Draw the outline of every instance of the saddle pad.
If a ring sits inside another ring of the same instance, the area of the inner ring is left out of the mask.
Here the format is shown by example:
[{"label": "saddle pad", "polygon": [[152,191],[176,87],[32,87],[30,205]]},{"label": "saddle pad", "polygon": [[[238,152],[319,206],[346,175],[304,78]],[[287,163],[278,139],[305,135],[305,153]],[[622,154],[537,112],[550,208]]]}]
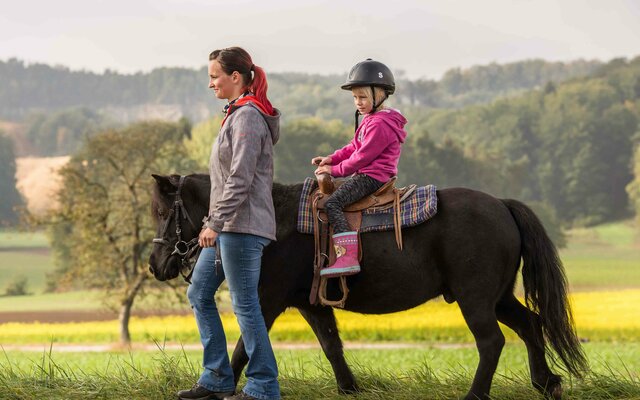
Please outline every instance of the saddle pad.
[{"label": "saddle pad", "polygon": [[[401,228],[414,226],[424,222],[433,217],[437,211],[437,198],[435,185],[427,185],[429,186],[418,187],[414,192],[401,202],[400,206],[401,210]],[[317,181],[312,178],[306,178],[304,182],[299,204],[297,228],[300,233],[313,234],[313,226],[312,203],[311,193],[317,186]],[[394,213],[393,206],[385,210],[371,208],[363,211],[362,216],[362,222],[360,232],[368,232],[394,230],[393,213]]]}]

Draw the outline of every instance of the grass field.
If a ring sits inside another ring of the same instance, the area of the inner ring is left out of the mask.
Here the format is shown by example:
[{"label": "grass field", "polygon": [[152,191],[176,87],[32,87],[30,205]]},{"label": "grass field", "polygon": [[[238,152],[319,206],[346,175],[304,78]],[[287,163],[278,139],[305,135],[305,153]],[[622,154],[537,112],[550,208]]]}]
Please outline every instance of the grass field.
[{"label": "grass field", "polygon": [[25,276],[28,280],[28,284],[27,288],[30,293],[39,294],[43,292],[45,285],[45,274],[53,269],[53,261],[48,250],[48,243],[46,237],[43,233],[34,233],[7,231],[0,231],[0,295],[4,293],[9,282],[13,281],[17,276]]},{"label": "grass field", "polygon": [[46,235],[42,232],[27,232],[8,230],[0,230],[0,249],[20,247],[23,248],[47,248],[49,245]]},{"label": "grass field", "polygon": [[[117,323],[112,321],[70,324],[0,324],[0,342],[3,346],[39,343],[44,347],[52,343],[52,352],[26,352],[7,350],[0,359],[0,399],[48,398],[53,399],[115,398],[156,399],[172,398],[176,390],[191,386],[200,371],[201,351],[171,351],[167,350],[95,353],[88,352],[74,353],[58,352],[56,345],[64,343],[111,343],[117,340]],[[588,342],[584,344],[593,372],[583,380],[572,380],[565,385],[565,399],[640,399],[640,243],[636,228],[627,222],[570,231],[569,246],[561,251],[573,293],[571,297],[579,336]],[[366,316],[340,311],[337,315],[343,339],[348,341],[369,342],[389,341],[418,343],[433,346],[402,349],[346,349],[346,355],[364,392],[348,398],[361,400],[376,399],[445,399],[461,397],[468,390],[477,360],[476,348],[457,343],[471,343],[472,339],[456,305],[435,301],[409,311],[383,316]],[[333,374],[321,350],[296,350],[276,349],[283,396],[293,399],[345,399],[337,394]],[[0,232],[0,249],[12,248],[0,254],[0,291],[17,265],[29,273],[31,288],[41,287],[43,274],[51,265],[29,250],[47,245],[43,236]],[[508,328],[502,328],[508,340],[494,381],[493,396],[500,399],[523,399],[540,398],[530,385],[524,346]],[[134,343],[168,342],[181,343],[199,343],[195,323],[192,316],[133,318],[131,325]],[[69,293],[0,298],[0,311],[96,309],[100,301],[89,292]],[[313,333],[296,311],[288,311],[275,322],[271,337],[277,347],[286,342],[314,342]],[[232,313],[223,316],[228,339],[232,341],[240,334]],[[451,348],[438,348],[444,343],[452,343]]]},{"label": "grass field", "polygon": [[[77,353],[59,353],[45,351],[41,353],[6,353],[0,361],[0,398],[45,398],[52,399],[113,398],[156,399],[171,398],[178,389],[189,387],[197,378],[200,370],[201,354],[195,351],[166,351],[159,349],[153,352]],[[363,392],[348,399],[448,399],[461,397],[468,389],[478,357],[474,348],[418,348],[386,350],[346,350],[346,357],[353,370]],[[591,362],[592,372],[583,380],[568,381],[565,385],[565,399],[637,399],[640,394],[640,343],[628,343],[624,347],[618,344],[586,344],[585,349]],[[294,399],[346,399],[337,393],[335,381],[328,362],[320,350],[276,350],[283,397]],[[498,399],[523,399],[542,398],[531,388],[526,362],[526,351],[522,345],[507,345],[504,350],[494,379],[493,396]]]},{"label": "grass field", "polygon": [[630,221],[602,225],[591,228],[574,229],[568,232],[568,246],[560,252],[572,290],[576,291],[617,289],[622,288],[640,288],[640,231],[631,220]]}]

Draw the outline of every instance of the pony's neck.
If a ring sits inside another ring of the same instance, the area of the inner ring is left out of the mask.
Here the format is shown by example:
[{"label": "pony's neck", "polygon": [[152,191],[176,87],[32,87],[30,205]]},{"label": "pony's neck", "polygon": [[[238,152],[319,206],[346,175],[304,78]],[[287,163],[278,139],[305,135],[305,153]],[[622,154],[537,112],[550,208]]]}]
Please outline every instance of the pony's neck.
[{"label": "pony's neck", "polygon": [[[278,234],[287,234],[296,229],[296,225],[297,211],[303,184],[301,183],[289,185],[280,184],[273,182],[272,194],[275,211],[276,223]],[[193,218],[202,218],[206,216],[209,209],[210,183],[208,175],[195,174],[189,176],[189,179],[185,183],[185,189],[188,189],[191,197],[189,204],[185,204],[189,211],[193,210]],[[296,215],[296,219],[291,217]]]},{"label": "pony's neck", "polygon": [[[195,174],[193,175],[189,175],[188,178],[185,182],[185,187],[189,192],[192,198],[190,199],[194,206],[184,205],[194,212],[194,217],[200,220],[207,215],[209,207],[210,183],[208,175],[203,175]],[[195,220],[194,223],[198,223]]]}]

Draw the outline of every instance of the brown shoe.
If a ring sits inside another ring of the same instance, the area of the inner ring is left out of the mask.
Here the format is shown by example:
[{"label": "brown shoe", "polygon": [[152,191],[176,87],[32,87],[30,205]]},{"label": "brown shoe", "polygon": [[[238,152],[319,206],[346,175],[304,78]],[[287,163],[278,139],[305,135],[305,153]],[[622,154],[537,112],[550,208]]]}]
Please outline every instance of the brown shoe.
[{"label": "brown shoe", "polygon": [[200,385],[196,383],[191,389],[187,390],[182,390],[177,393],[178,400],[222,400],[228,397],[233,395],[233,391],[225,392],[215,392],[211,391]]}]

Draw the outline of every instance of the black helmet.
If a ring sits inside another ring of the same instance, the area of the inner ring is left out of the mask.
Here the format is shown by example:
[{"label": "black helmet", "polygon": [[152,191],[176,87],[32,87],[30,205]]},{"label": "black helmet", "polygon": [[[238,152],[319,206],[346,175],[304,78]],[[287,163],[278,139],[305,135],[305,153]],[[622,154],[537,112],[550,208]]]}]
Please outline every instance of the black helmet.
[{"label": "black helmet", "polygon": [[395,90],[395,82],[394,77],[390,69],[382,63],[369,58],[352,67],[348,75],[347,81],[340,87],[345,90],[350,90],[354,87],[363,86],[375,86],[383,88],[387,96],[393,94]]}]

